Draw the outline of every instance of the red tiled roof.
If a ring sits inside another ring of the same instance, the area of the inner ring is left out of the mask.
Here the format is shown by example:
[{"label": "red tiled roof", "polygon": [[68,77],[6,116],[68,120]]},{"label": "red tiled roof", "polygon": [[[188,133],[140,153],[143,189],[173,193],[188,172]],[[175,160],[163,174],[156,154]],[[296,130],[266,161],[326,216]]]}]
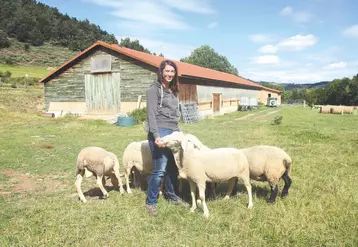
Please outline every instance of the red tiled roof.
[{"label": "red tiled roof", "polygon": [[[279,93],[281,91],[273,89],[264,87],[251,81],[241,77],[226,73],[182,62],[173,60],[171,61],[175,62],[178,68],[178,73],[179,77],[183,76],[187,76],[207,79],[227,82],[259,88],[263,90]],[[80,53],[53,71],[47,76],[39,81],[45,83],[76,60],[89,51],[98,46],[102,46],[122,54],[158,68],[163,60],[165,60],[168,58],[161,57],[123,47],[115,44],[112,45],[101,41],[98,41]]]}]

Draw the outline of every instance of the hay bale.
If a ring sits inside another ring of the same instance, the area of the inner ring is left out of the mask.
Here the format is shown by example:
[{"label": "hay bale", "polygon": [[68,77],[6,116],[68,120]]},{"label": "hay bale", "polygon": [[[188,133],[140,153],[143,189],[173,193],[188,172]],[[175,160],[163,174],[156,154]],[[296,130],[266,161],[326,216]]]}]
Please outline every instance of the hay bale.
[{"label": "hay bale", "polygon": [[354,111],[354,107],[350,106],[344,106],[343,109],[343,114],[353,114]]},{"label": "hay bale", "polygon": [[343,107],[341,106],[333,106],[332,109],[332,113],[335,114],[343,114]]},{"label": "hay bale", "polygon": [[331,112],[331,107],[327,106],[321,106],[320,111],[320,113],[326,114],[330,114]]}]

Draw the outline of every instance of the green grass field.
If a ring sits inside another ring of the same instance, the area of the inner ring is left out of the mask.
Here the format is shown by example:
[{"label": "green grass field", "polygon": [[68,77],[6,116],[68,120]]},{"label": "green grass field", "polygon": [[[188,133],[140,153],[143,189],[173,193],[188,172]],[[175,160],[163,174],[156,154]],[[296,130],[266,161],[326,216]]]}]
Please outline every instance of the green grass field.
[{"label": "green grass field", "polygon": [[46,68],[40,67],[36,67],[20,66],[16,66],[4,65],[0,64],[0,72],[3,72],[10,71],[12,75],[10,76],[13,77],[25,77],[27,73],[29,77],[42,78],[43,78],[48,75],[51,71],[47,70]]},{"label": "green grass field", "polygon": [[[247,210],[247,193],[238,186],[240,194],[227,201],[218,198],[207,203],[211,214],[208,219],[204,218],[201,209],[192,214],[186,209],[170,204],[160,197],[159,204],[159,214],[156,218],[148,216],[144,209],[145,193],[135,188],[133,195],[121,195],[114,189],[107,200],[101,200],[96,196],[87,195],[88,203],[80,203],[74,186],[76,157],[82,148],[88,146],[99,146],[114,152],[120,159],[124,149],[129,142],[146,139],[142,126],[120,127],[98,120],[81,120],[74,118],[52,119],[41,117],[36,113],[42,97],[42,89],[0,89],[0,246],[7,246],[358,246],[358,164],[358,115],[323,115],[309,108],[297,107],[282,107],[250,112],[239,112],[204,120],[195,124],[180,126],[183,131],[195,135],[208,147],[246,147],[262,144],[280,146],[293,157],[292,185],[289,196],[284,199],[278,198],[275,204],[270,205],[265,202],[269,188],[267,183],[253,182],[253,210]],[[90,194],[98,191],[93,178],[84,179],[82,190]],[[283,116],[282,124],[278,125],[271,124],[275,116]]]}]

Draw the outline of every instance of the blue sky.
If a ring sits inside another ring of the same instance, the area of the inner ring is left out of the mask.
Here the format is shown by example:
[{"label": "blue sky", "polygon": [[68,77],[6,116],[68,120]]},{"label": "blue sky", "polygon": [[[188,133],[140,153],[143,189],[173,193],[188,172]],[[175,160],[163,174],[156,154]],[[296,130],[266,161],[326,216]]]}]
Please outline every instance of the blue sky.
[{"label": "blue sky", "polygon": [[118,40],[127,37],[138,39],[143,46],[158,54],[162,53],[168,58],[177,60],[190,55],[191,51],[205,44],[209,45],[222,55],[226,56],[232,65],[237,67],[240,75],[253,80],[298,83],[309,83],[346,77],[351,77],[358,73],[358,1],[352,0],[199,0],[39,0],[52,7],[57,7],[60,12],[81,20],[87,19],[108,32],[114,34]]}]

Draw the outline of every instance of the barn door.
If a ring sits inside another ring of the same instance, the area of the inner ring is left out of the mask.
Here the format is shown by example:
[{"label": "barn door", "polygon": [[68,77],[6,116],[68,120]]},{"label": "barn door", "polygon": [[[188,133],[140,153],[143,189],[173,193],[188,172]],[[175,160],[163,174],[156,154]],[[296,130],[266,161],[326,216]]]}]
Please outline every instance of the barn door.
[{"label": "barn door", "polygon": [[213,93],[213,110],[214,114],[216,112],[220,112],[220,93]]},{"label": "barn door", "polygon": [[120,73],[108,73],[104,74],[89,74],[85,75],[85,83],[86,105],[87,113],[92,114],[114,114],[120,112]]}]

